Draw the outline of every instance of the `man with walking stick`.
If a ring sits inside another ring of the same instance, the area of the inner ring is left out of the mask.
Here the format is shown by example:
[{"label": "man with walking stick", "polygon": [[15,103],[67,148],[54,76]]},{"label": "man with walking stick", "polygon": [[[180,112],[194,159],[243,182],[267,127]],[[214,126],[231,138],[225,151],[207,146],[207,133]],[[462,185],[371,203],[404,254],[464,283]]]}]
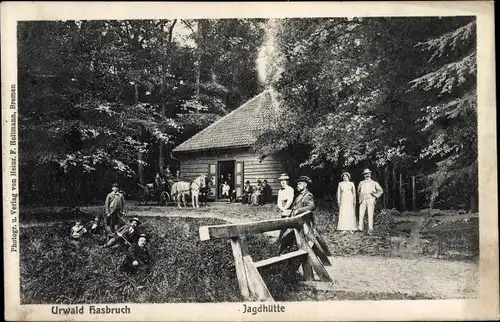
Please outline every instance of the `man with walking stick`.
[{"label": "man with walking stick", "polygon": [[129,246],[137,241],[138,231],[138,227],[141,223],[137,217],[135,217],[130,220],[130,223],[124,225],[120,229],[110,236],[110,238],[106,244],[101,247],[105,247],[104,248],[108,247],[112,247],[118,243],[125,244]]}]

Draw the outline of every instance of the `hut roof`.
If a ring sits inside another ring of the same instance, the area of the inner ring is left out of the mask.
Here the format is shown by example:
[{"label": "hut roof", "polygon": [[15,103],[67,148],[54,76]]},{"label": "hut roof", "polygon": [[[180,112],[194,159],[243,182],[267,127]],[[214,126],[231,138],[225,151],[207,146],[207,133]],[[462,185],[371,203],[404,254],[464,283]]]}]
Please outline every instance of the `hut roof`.
[{"label": "hut roof", "polygon": [[267,125],[273,122],[275,114],[273,98],[271,94],[271,90],[265,90],[249,100],[239,107],[218,120],[176,147],[173,152],[185,152],[228,148],[247,147],[251,147],[256,140],[259,132]]}]

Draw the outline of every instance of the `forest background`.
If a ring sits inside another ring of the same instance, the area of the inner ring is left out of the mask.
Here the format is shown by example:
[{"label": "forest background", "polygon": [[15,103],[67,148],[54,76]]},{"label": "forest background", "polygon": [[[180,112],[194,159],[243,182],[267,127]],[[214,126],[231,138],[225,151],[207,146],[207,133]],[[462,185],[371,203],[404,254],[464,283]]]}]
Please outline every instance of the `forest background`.
[{"label": "forest background", "polygon": [[369,167],[386,192],[383,206],[400,210],[426,207],[477,211],[478,196],[476,70],[476,25],[473,17],[471,17],[266,19],[83,21],[55,21],[19,22],[18,27],[18,64],[21,204],[81,205],[102,199],[113,181],[119,181],[126,192],[135,191],[137,184],[152,181],[154,174],[166,168],[176,172],[178,164],[171,152],[174,147],[270,86],[280,94],[280,122],[262,132],[254,149],[262,155],[284,150],[290,157],[285,169],[294,177],[305,172],[314,179],[313,192],[325,200],[332,199],[341,171],[350,171],[356,183],[363,168]]}]

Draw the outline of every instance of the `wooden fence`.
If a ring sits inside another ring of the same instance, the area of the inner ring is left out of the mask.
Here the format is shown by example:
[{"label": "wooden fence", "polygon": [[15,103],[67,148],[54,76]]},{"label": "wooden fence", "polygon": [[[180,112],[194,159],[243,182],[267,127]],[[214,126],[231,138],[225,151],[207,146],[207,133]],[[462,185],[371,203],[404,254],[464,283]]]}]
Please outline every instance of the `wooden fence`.
[{"label": "wooden fence", "polygon": [[[301,266],[304,280],[313,281],[315,272],[321,281],[331,282],[333,280],[324,266],[331,266],[328,256],[332,255],[330,249],[314,227],[312,213],[308,212],[294,217],[237,224],[206,226],[200,227],[199,232],[201,241],[220,238],[230,238],[237,276],[241,295],[245,301],[274,301],[261,275],[263,270],[272,266],[286,263],[296,270]],[[263,233],[277,230],[284,230],[288,233],[293,233],[298,246],[298,250],[256,262],[252,259],[245,242],[245,235]]]}]

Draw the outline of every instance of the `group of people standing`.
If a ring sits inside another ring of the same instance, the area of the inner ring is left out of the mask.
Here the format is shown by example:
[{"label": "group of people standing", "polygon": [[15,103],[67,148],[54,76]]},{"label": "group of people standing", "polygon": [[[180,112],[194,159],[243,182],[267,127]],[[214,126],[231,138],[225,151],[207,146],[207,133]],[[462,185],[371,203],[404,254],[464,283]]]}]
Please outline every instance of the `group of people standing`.
[{"label": "group of people standing", "polygon": [[[107,236],[107,240],[105,244],[101,246],[102,248],[121,247],[126,249],[126,254],[121,266],[121,270],[135,275],[141,281],[146,275],[152,262],[151,257],[146,246],[148,240],[145,234],[140,233],[140,228],[141,222],[136,216],[127,222],[123,219],[125,203],[124,197],[119,188],[118,184],[112,184],[112,190],[106,197],[104,208],[104,215],[101,219],[98,215],[92,222],[92,226],[88,229],[79,221],[71,228],[70,237],[73,240],[80,240],[87,232],[96,233],[99,229],[99,224],[102,224],[104,232]],[[124,224],[119,228],[119,220]]]},{"label": "group of people standing", "polygon": [[[337,230],[346,231],[363,231],[364,225],[364,219],[367,212],[368,214],[368,233],[373,233],[373,223],[376,200],[383,194],[383,190],[378,182],[377,182],[371,178],[371,172],[368,168],[363,171],[364,180],[359,183],[357,190],[356,189],[354,183],[350,181],[351,175],[347,172],[341,173],[342,181],[338,184],[337,195],[337,200],[339,207],[339,212]],[[359,203],[359,218],[357,223],[355,211],[357,202]]]},{"label": "group of people standing", "polygon": [[[364,231],[364,220],[367,213],[368,215],[368,233],[372,234],[374,226],[374,213],[376,201],[383,194],[383,190],[378,182],[371,178],[372,173],[368,168],[363,171],[364,179],[358,185],[357,189],[351,180],[351,175],[347,172],[341,173],[342,181],[338,184],[337,193],[337,200],[339,207],[339,213],[337,226],[337,230],[342,231]],[[307,190],[307,185],[312,181],[306,176],[301,176],[297,181],[297,188],[299,195],[295,197],[295,191],[289,184],[289,175],[283,174],[278,178],[282,187],[278,192],[278,199],[277,206],[283,217],[288,217],[293,210],[293,215],[297,215],[302,211],[307,210],[312,211],[315,207],[314,198],[311,192]],[[359,202],[359,219],[356,221],[356,206]],[[298,204],[305,206],[298,208],[301,210],[296,209]]]}]

